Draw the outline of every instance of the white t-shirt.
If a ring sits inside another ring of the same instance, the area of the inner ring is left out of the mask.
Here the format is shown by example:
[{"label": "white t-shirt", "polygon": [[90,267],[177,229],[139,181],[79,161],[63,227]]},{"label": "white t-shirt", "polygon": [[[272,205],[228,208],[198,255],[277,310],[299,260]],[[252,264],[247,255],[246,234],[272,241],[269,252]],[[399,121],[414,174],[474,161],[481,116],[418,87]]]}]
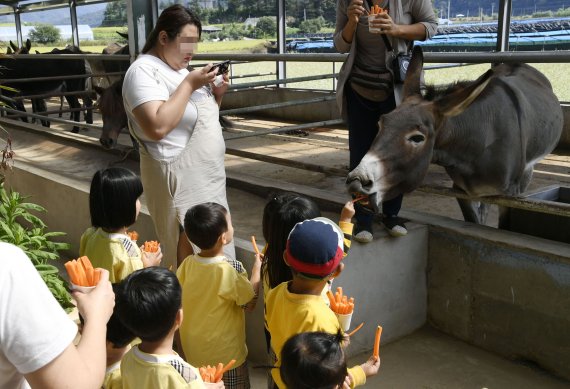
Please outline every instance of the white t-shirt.
[{"label": "white t-shirt", "polygon": [[0,389],[11,389],[28,387],[24,379],[23,374],[31,373],[46,365],[57,357],[71,344],[77,333],[77,326],[59,305],[23,251],[10,244],[0,242]]},{"label": "white t-shirt", "polygon": [[207,88],[200,88],[193,93],[187,105],[182,118],[178,125],[162,139],[158,142],[150,139],[138,125],[132,113],[133,109],[144,103],[151,101],[167,101],[189,72],[186,68],[178,71],[174,70],[157,57],[143,53],[130,66],[125,76],[122,92],[125,109],[130,123],[134,130],[137,137],[141,140],[152,157],[158,160],[173,158],[181,152],[188,142],[197,120],[197,111],[195,106],[192,102],[208,97],[210,93]]}]

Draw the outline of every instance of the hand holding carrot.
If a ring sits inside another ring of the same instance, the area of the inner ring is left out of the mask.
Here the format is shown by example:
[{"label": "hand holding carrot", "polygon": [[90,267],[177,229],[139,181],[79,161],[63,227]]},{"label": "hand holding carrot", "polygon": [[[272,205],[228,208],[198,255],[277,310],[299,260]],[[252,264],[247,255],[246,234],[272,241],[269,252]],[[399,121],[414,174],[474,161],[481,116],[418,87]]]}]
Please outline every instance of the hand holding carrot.
[{"label": "hand holding carrot", "polygon": [[230,370],[237,360],[233,359],[224,366],[223,363],[220,363],[216,366],[204,366],[199,368],[200,375],[205,383],[218,383],[222,381],[223,374]]},{"label": "hand holding carrot", "polygon": [[341,212],[340,218],[340,222],[351,222],[352,217],[354,216],[355,212],[354,204],[352,200],[346,202]]},{"label": "hand holding carrot", "polygon": [[[145,244],[140,247],[141,251],[141,257],[143,264],[144,268],[148,267],[160,265],[163,255],[161,251],[160,244],[148,246],[146,246],[147,241]],[[157,251],[149,251],[145,249],[155,250]]]},{"label": "hand holding carrot", "polygon": [[115,301],[115,296],[113,292],[111,283],[109,281],[109,272],[105,269],[100,269],[100,278],[95,288],[89,293],[84,293],[77,291],[73,291],[72,294],[77,303],[79,312],[86,322],[90,319],[102,320],[102,323],[106,323],[112,314]]},{"label": "hand holding carrot", "polygon": [[379,370],[380,366],[380,358],[373,355],[369,357],[369,358],[366,362],[360,365],[364,372],[367,378],[368,377],[373,376],[377,374]]}]

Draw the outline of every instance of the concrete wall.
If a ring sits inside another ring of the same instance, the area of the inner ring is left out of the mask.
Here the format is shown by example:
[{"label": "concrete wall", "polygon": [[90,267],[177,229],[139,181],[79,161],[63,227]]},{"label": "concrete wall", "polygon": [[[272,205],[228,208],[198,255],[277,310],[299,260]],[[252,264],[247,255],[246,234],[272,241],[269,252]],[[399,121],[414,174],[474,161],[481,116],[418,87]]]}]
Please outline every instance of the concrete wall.
[{"label": "concrete wall", "polygon": [[430,223],[428,266],[428,321],[437,328],[464,341],[513,359],[532,362],[566,379],[570,378],[570,245],[482,226],[475,226],[460,222],[453,222],[431,217],[422,221]]},{"label": "concrete wall", "polygon": [[[348,353],[354,355],[370,349],[373,343],[376,325],[383,325],[383,343],[393,341],[412,332],[425,324],[427,308],[426,269],[428,240],[428,226],[411,224],[408,236],[395,240],[379,232],[374,242],[367,245],[354,244],[345,260],[345,270],[334,282],[333,287],[342,286],[346,294],[355,297],[356,306],[351,329],[363,322],[367,323],[352,340]],[[14,173],[8,177],[8,185],[21,193],[32,196],[29,201],[42,205],[50,211],[41,217],[52,231],[65,231],[69,233],[62,240],[71,244],[72,248],[65,254],[72,258],[78,256],[80,236],[90,224],[88,206],[88,184],[18,163]],[[247,340],[250,360],[263,364],[267,362],[263,314],[263,297],[261,296],[254,312],[247,314]],[[246,269],[252,269],[253,254],[249,237],[235,236],[237,257],[243,262]],[[140,235],[140,243],[155,236],[152,222],[144,205],[134,228]]]},{"label": "concrete wall", "polygon": [[[253,106],[278,102],[306,99],[325,96],[334,96],[336,92],[330,91],[311,91],[298,89],[282,88],[264,88],[244,91],[230,92],[224,97],[222,109],[229,109]],[[302,122],[312,122],[336,119],[341,118],[335,100],[325,102],[275,109],[271,109],[255,112],[251,115],[286,120],[290,120]],[[566,103],[562,103],[564,118],[564,127],[558,148],[570,149],[570,104]]]}]

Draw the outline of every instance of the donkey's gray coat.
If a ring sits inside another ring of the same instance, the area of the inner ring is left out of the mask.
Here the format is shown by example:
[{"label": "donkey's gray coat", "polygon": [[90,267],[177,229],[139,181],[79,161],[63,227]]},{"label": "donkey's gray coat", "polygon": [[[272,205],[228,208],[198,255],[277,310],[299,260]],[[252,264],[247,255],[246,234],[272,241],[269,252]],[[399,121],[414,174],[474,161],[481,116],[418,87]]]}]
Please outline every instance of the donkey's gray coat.
[{"label": "donkey's gray coat", "polygon": [[[554,149],[562,133],[563,119],[561,107],[547,78],[531,66],[524,64],[501,64],[488,71],[476,81],[452,85],[443,93],[430,100],[422,96],[420,89],[420,77],[423,67],[423,55],[420,48],[415,48],[404,87],[404,100],[394,111],[382,117],[379,123],[379,132],[370,149],[361,162],[347,177],[348,192],[368,194],[375,211],[382,201],[413,190],[421,184],[431,162],[443,166],[454,182],[454,186],[472,196],[509,195],[516,196],[525,191],[529,184],[534,165]],[[485,222],[486,206],[458,199],[466,221]]]}]

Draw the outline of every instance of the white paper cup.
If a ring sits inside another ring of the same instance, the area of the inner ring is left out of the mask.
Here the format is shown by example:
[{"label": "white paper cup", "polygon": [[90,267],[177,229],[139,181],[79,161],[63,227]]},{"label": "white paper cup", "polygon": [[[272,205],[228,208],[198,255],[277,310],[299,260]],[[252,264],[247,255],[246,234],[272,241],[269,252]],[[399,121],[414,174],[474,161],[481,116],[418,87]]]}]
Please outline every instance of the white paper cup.
[{"label": "white paper cup", "polygon": [[350,326],[353,313],[347,314],[343,314],[335,313],[337,317],[341,327],[341,329],[345,332],[349,331]]},{"label": "white paper cup", "polygon": [[95,286],[90,286],[90,287],[75,285],[75,284],[70,282],[71,288],[71,290],[76,290],[83,293],[89,293],[97,287]]},{"label": "white paper cup", "polygon": [[379,27],[373,27],[373,25],[371,23],[372,20],[375,20],[378,15],[379,14],[370,14],[369,16],[368,14],[369,32],[375,34],[380,34],[382,31],[383,30]]}]

